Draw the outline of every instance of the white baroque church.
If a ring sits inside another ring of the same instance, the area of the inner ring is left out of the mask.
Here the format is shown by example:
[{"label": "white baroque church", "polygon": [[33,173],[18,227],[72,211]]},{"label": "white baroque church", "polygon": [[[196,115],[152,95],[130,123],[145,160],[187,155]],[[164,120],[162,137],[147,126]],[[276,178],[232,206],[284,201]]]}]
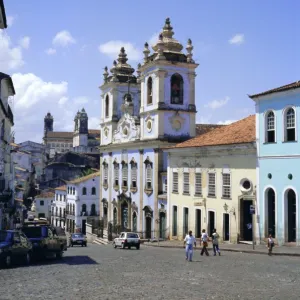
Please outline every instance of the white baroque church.
[{"label": "white baroque church", "polygon": [[169,232],[168,225],[168,203],[167,199],[168,183],[167,172],[168,156],[161,150],[196,136],[195,128],[196,109],[195,102],[195,69],[199,66],[194,62],[192,52],[193,48],[191,39],[187,41],[186,52],[183,52],[183,46],[174,37],[174,32],[168,17],[165,23],[151,54],[149,45],[145,43],[143,64],[139,64],[135,75],[135,71],[127,62],[127,55],[122,47],[117,60],[113,62],[113,66],[109,71],[105,66],[104,81],[100,88],[102,101],[100,157],[100,164],[101,168],[100,185],[101,217],[113,225],[118,225],[121,230],[130,230],[139,232],[143,238],[168,238]]}]

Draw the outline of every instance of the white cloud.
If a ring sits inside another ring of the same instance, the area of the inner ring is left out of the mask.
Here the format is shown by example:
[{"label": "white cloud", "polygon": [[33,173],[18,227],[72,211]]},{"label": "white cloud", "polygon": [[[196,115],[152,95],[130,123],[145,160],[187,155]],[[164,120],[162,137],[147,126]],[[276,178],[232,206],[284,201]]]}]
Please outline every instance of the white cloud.
[{"label": "white cloud", "polygon": [[13,24],[16,18],[13,16],[7,16],[7,23],[8,27],[11,27]]},{"label": "white cloud", "polygon": [[221,125],[228,125],[237,121],[238,120],[226,120],[224,121],[220,121],[216,124]]},{"label": "white cloud", "polygon": [[237,34],[235,35],[229,40],[229,44],[240,45],[245,42],[245,39],[244,34]]},{"label": "white cloud", "polygon": [[121,40],[112,40],[108,42],[100,45],[99,46],[98,48],[99,52],[108,56],[112,59],[116,59],[117,58],[120,51],[121,47],[124,47],[127,54],[128,59],[131,60],[136,61],[141,59],[142,57],[142,51],[135,47],[132,43],[120,41]]},{"label": "white cloud", "polygon": [[73,102],[78,105],[85,104],[89,102],[89,99],[88,98],[84,96],[79,96],[81,97],[77,97],[73,99]]},{"label": "white cloud", "polygon": [[212,110],[220,108],[225,105],[227,104],[230,99],[229,97],[225,97],[224,99],[216,100],[214,100],[204,105],[204,107],[214,109]]},{"label": "white cloud", "polygon": [[[12,75],[16,94],[13,101],[13,109],[15,124],[14,129],[17,143],[26,140],[32,140],[38,142],[42,142],[41,138],[43,134],[43,124],[44,116],[50,111],[54,118],[54,131],[72,131],[74,128],[74,117],[81,106],[76,106],[72,101],[72,105],[70,105],[70,98],[68,92],[68,83],[64,81],[60,82],[48,82],[32,73],[25,74],[17,73]],[[99,124],[98,111],[98,106],[91,101],[84,106],[89,116],[90,128],[97,128],[97,124]],[[89,98],[81,96],[74,99],[80,99]]]},{"label": "white cloud", "polygon": [[157,31],[156,33],[152,35],[148,42],[149,46],[151,46],[155,45],[158,40],[159,36],[159,35],[161,32],[162,31]]},{"label": "white cloud", "polygon": [[68,45],[75,44],[76,42],[75,38],[73,37],[69,31],[65,30],[62,31],[58,32],[53,39],[52,43],[53,43],[54,47],[55,46],[67,47]]},{"label": "white cloud", "polygon": [[20,39],[19,43],[22,48],[27,49],[29,48],[30,44],[30,37],[26,36],[24,36],[24,37]]},{"label": "white cloud", "polygon": [[84,44],[82,47],[81,45],[80,52],[84,52],[88,47],[88,45]]},{"label": "white cloud", "polygon": [[49,49],[45,50],[45,53],[49,55],[53,55],[56,54],[56,49],[52,48],[47,48]]},{"label": "white cloud", "polygon": [[10,70],[14,70],[24,65],[23,57],[22,52],[22,48],[19,46],[14,46],[10,38],[6,33],[4,30],[0,30],[0,68],[1,72],[9,72]]},{"label": "white cloud", "polygon": [[211,122],[212,115],[210,114],[205,116],[201,116],[199,117],[201,118],[197,119],[196,123],[199,124],[210,124]]},{"label": "white cloud", "polygon": [[62,106],[68,101],[68,97],[64,96],[63,97],[59,99],[58,103],[61,107]]}]

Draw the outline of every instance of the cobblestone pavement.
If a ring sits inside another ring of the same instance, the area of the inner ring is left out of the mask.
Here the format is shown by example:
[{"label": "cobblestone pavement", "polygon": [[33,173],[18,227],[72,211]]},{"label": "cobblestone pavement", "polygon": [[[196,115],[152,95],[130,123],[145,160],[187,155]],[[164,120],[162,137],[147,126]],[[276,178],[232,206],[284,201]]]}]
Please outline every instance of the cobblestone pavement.
[{"label": "cobblestone pavement", "polygon": [[106,246],[90,245],[86,248],[76,247],[68,249],[63,260],[59,261],[52,260],[47,263],[43,263],[0,270],[0,300],[13,299],[72,299],[76,300],[115,299],[230,299],[299,299],[300,290],[299,277],[300,267],[299,258],[294,257],[268,256],[225,252],[220,256],[201,257],[197,249],[192,263],[186,262],[184,256],[184,249],[170,249],[142,246],[140,250],[130,249],[132,250],[113,249],[111,245]]}]

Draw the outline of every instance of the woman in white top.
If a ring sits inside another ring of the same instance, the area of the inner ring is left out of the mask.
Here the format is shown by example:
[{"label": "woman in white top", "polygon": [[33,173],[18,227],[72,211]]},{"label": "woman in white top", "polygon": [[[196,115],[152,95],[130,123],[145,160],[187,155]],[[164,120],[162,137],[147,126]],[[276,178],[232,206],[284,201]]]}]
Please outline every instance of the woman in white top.
[{"label": "woman in white top", "polygon": [[189,232],[188,236],[187,234],[184,240],[184,244],[186,253],[186,260],[191,261],[192,261],[193,251],[193,244],[196,248],[196,240],[194,236],[192,235],[192,231],[189,231]]}]

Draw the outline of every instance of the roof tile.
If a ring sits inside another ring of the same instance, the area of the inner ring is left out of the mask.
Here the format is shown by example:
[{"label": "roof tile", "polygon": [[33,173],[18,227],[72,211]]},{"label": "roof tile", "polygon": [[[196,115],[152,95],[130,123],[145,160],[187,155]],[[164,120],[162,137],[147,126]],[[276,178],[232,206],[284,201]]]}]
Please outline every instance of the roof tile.
[{"label": "roof tile", "polygon": [[269,90],[267,90],[267,91],[252,95],[250,95],[248,96],[252,99],[257,97],[266,95],[274,93],[281,92],[293,89],[300,88],[300,81],[297,81],[286,85]]},{"label": "roof tile", "polygon": [[90,179],[92,179],[98,176],[100,176],[100,171],[94,173],[78,178],[68,182],[70,184],[74,184],[81,183]]},{"label": "roof tile", "polygon": [[67,189],[66,185],[65,185],[55,188],[55,190],[66,191]]},{"label": "roof tile", "polygon": [[212,146],[225,145],[246,143],[250,143],[256,141],[255,118],[255,114],[248,117],[228,125],[223,126],[219,128],[214,129],[206,133],[186,141],[182,143],[177,144],[174,148],[182,148],[197,147]]}]

